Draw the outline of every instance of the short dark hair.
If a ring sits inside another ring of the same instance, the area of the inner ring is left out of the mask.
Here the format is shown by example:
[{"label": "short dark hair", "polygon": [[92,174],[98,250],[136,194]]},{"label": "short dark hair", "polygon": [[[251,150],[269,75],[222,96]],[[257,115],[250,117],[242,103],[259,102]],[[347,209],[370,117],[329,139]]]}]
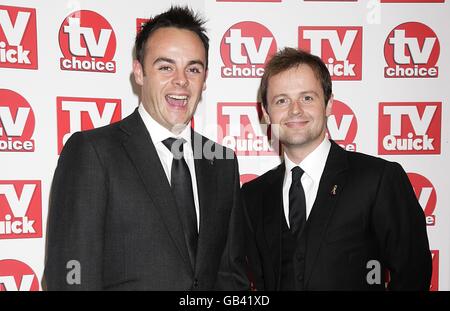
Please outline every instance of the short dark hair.
[{"label": "short dark hair", "polygon": [[160,28],[171,27],[189,30],[198,35],[202,42],[205,49],[206,61],[206,70],[208,67],[208,61],[209,39],[206,34],[206,29],[204,28],[205,20],[192,10],[186,6],[183,7],[179,6],[172,6],[169,10],[153,17],[144,25],[136,37],[135,44],[135,48],[136,58],[142,66],[144,66],[145,46],[147,41],[156,30]]},{"label": "short dark hair", "polygon": [[259,92],[259,96],[263,106],[267,110],[268,101],[267,100],[267,92],[269,79],[274,76],[280,73],[303,64],[309,65],[316,77],[320,82],[324,93],[325,105],[327,105],[332,93],[332,86],[330,74],[324,63],[320,58],[305,51],[304,50],[286,47],[275,54],[265,66],[265,70],[260,83]]}]

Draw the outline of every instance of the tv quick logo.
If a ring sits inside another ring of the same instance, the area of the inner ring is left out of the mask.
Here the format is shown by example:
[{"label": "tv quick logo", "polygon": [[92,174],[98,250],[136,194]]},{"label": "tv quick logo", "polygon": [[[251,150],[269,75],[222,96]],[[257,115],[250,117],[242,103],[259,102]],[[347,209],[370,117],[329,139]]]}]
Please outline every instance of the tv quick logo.
[{"label": "tv quick logo", "polygon": [[218,103],[217,110],[218,126],[218,142],[223,145],[235,151],[237,155],[244,156],[269,155],[280,155],[279,141],[271,141],[270,127],[260,123],[262,116],[262,112],[258,103]]},{"label": "tv quick logo", "polygon": [[442,102],[431,102],[427,103],[379,103],[379,133],[378,150],[379,154],[392,154],[440,154],[441,150],[441,126]]},{"label": "tv quick logo", "polygon": [[439,289],[439,250],[431,250],[432,258],[432,275],[430,285],[430,291],[438,291]]},{"label": "tv quick logo", "polygon": [[362,80],[362,27],[331,27],[325,26],[311,27],[301,26],[299,29],[299,40],[298,44],[299,48],[309,51],[313,54],[322,58],[328,69],[333,80]]},{"label": "tv quick logo", "polygon": [[35,123],[35,119],[33,111],[27,100],[17,93],[13,91],[5,89],[0,89],[0,152],[33,152],[35,148],[35,143],[32,138],[34,133]]},{"label": "tv quick logo", "polygon": [[338,144],[344,149],[350,151],[356,151],[356,145],[354,142],[357,132],[358,125],[357,123],[357,119],[354,113],[351,108],[342,102],[334,99],[332,109],[332,114],[328,118],[327,123],[328,135]]},{"label": "tv quick logo", "polygon": [[136,21],[136,34],[138,34],[142,29],[147,22],[151,20],[150,19],[144,18],[137,18]]},{"label": "tv quick logo", "polygon": [[38,69],[37,49],[36,9],[31,8],[25,8],[0,5],[0,67],[8,68],[29,69]]},{"label": "tv quick logo", "polygon": [[64,145],[71,135],[76,132],[101,127],[121,120],[122,116],[121,99],[88,98],[65,97],[57,97],[58,151],[59,155]]},{"label": "tv quick logo", "polygon": [[435,225],[435,217],[434,212],[436,207],[437,201],[437,196],[435,188],[431,182],[425,177],[419,174],[415,173],[409,173],[407,174],[412,185],[416,196],[419,203],[424,211],[426,219],[426,224],[433,226]]},{"label": "tv quick logo", "polygon": [[221,76],[224,78],[258,78],[262,76],[264,72],[264,66],[269,57],[275,53],[277,49],[277,45],[274,37],[270,30],[261,24],[254,22],[246,21],[235,24],[228,29],[223,36],[221,42],[221,57],[224,65],[221,69]]},{"label": "tv quick logo", "polygon": [[41,185],[40,181],[0,181],[0,239],[38,238],[42,237],[42,210]]},{"label": "tv quick logo", "polygon": [[16,260],[8,259],[0,260],[0,291],[39,291],[39,281],[37,276],[35,272],[26,264],[20,261]]},{"label": "tv quick logo", "polygon": [[61,70],[65,70],[112,73],[116,72],[116,63],[114,59],[116,48],[116,39],[114,31],[108,21],[102,16],[94,11],[82,10],[71,13],[62,23],[59,32],[59,42],[61,51],[63,56],[60,60],[60,66]]},{"label": "tv quick logo", "polygon": [[434,31],[426,25],[416,22],[409,22],[398,25],[390,32],[385,42],[384,50],[384,54],[387,65],[384,69],[384,76],[387,78],[434,78],[438,77],[438,66],[436,65],[440,54],[440,46],[439,41]]}]

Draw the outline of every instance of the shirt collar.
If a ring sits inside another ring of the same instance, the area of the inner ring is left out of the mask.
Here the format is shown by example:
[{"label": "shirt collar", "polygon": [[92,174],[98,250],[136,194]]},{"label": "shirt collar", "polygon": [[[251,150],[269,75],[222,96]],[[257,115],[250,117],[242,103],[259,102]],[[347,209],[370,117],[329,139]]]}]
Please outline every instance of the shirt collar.
[{"label": "shirt collar", "polygon": [[186,126],[182,131],[182,132],[177,135],[174,134],[151,117],[142,104],[138,107],[138,111],[150,135],[152,140],[155,145],[159,143],[170,137],[182,138],[188,143],[185,145],[191,146],[191,121]]},{"label": "shirt collar", "polygon": [[299,166],[308,176],[312,178],[315,183],[319,183],[325,166],[326,162],[331,146],[331,144],[327,137],[325,137],[321,144],[308,155],[298,164],[291,161],[284,152],[284,160],[286,169],[285,171],[285,175],[291,174],[289,173],[295,166]]}]

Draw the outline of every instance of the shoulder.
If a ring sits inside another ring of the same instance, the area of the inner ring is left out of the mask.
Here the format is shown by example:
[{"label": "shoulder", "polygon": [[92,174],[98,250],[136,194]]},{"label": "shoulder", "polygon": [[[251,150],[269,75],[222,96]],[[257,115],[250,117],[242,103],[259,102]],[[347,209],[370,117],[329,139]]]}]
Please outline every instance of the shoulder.
[{"label": "shoulder", "polygon": [[271,169],[262,175],[258,177],[247,183],[243,184],[242,189],[245,195],[246,194],[260,195],[275,182],[278,180],[282,181],[281,177],[284,171],[283,169],[284,163],[281,164]]},{"label": "shoulder", "polygon": [[213,141],[197,132],[193,130],[192,133],[193,133],[192,137],[193,141],[192,142],[194,157],[196,158],[200,157],[209,160],[224,162],[236,162],[237,164],[237,159],[235,153],[232,149],[228,148]]},{"label": "shoulder", "polygon": [[90,145],[90,147],[99,147],[105,144],[110,144],[111,142],[115,142],[120,141],[120,138],[126,136],[126,132],[121,130],[123,124],[129,123],[131,119],[135,117],[133,114],[120,121],[111,124],[96,128],[88,130],[80,131],[72,134],[65,144],[65,149],[67,149],[74,145],[78,146]]},{"label": "shoulder", "polygon": [[363,167],[367,166],[371,167],[375,167],[379,168],[385,166],[389,161],[386,160],[382,158],[359,152],[345,151],[347,155],[348,160],[351,165],[359,167]]},{"label": "shoulder", "polygon": [[389,161],[380,157],[358,152],[344,151],[348,162],[349,168],[359,175],[373,175],[382,176],[387,174],[398,173],[403,174],[404,171],[401,165],[397,162]]}]

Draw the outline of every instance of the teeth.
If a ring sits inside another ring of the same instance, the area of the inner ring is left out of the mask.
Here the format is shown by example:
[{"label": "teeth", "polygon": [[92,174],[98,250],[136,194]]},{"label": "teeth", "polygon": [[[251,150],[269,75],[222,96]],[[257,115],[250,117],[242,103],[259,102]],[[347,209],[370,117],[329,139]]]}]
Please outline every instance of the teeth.
[{"label": "teeth", "polygon": [[187,98],[187,96],[183,95],[168,95],[168,97],[178,100],[186,100]]}]

